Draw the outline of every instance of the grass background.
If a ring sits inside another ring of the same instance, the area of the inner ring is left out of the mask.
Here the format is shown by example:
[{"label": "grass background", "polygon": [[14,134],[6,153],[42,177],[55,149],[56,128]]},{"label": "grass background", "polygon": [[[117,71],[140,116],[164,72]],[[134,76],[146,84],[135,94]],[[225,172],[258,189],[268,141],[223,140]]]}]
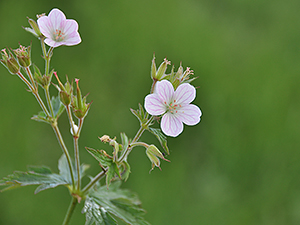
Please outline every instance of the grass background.
[{"label": "grass background", "polygon": [[[137,107],[137,103],[142,103],[150,88],[150,68],[153,51],[158,65],[166,56],[176,67],[182,62],[184,67],[190,66],[199,77],[193,84],[198,87],[195,102],[203,112],[202,120],[197,126],[187,127],[179,137],[168,139],[171,163],[162,162],[162,171],[156,170],[149,174],[150,164],[142,148],[134,150],[129,159],[133,172],[123,187],[138,193],[147,212],[146,219],[154,225],[173,224],[267,225],[300,224],[300,143],[299,139],[300,115],[300,28],[299,1],[293,0],[282,1],[278,0],[244,1],[231,0],[141,1],[134,0],[122,1],[78,0],[68,1],[0,0],[0,48],[8,47],[17,48],[19,42],[23,45],[33,44],[32,60],[42,68],[43,63],[39,42],[31,35],[23,30],[21,26],[28,26],[26,16],[34,19],[36,14],[47,13],[54,7],[61,9],[67,17],[78,20],[82,43],[75,47],[60,47],[55,49],[52,65],[63,79],[66,73],[71,78],[80,78],[80,86],[84,94],[89,93],[88,101],[94,101],[86,119],[80,143],[81,151],[81,161],[91,165],[90,174],[95,175],[99,169],[96,162],[84,149],[85,146],[110,149],[96,138],[105,134],[118,137],[121,131],[132,137],[138,129],[138,122],[128,109]],[[19,79],[9,74],[4,67],[0,67],[0,144],[0,178],[17,170],[26,171],[26,165],[47,165],[55,171],[61,151],[49,126],[29,119],[39,111],[38,104]],[[25,187],[0,194],[0,225],[39,224],[50,225],[61,224],[70,200],[66,188],[61,187],[34,195],[34,187]],[[67,145],[72,146],[65,114],[60,121]],[[84,217],[80,212],[83,205],[79,205],[70,224],[84,224]],[[146,134],[141,139],[156,143],[154,138]]]}]

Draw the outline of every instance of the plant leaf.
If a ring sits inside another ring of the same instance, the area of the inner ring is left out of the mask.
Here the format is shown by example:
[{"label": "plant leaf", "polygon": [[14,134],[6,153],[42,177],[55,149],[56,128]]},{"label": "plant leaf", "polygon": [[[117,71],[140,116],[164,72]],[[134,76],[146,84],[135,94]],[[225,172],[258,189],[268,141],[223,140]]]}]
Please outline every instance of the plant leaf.
[{"label": "plant leaf", "polygon": [[142,218],[145,214],[145,210],[140,207],[140,202],[135,194],[127,190],[120,189],[121,181],[117,181],[112,183],[109,190],[104,186],[100,187],[98,186],[90,192],[89,196],[86,198],[85,205],[82,211],[84,213],[86,213],[86,225],[90,225],[94,224],[99,225],[106,224],[104,225],[113,224],[117,224],[113,218],[113,217],[117,217],[123,221],[127,224],[138,225],[149,225],[149,223]]},{"label": "plant leaf", "polygon": [[34,115],[31,119],[39,122],[43,122],[51,124],[46,115],[43,111],[41,111],[36,115]]},{"label": "plant leaf", "polygon": [[168,154],[169,154],[169,150],[167,144],[167,137],[162,133],[160,129],[156,128],[147,127],[149,128],[147,129],[150,133],[154,134],[159,141],[161,145],[166,152]]},{"label": "plant leaf", "polygon": [[48,189],[49,188],[53,188],[60,185],[68,185],[68,184],[65,179],[59,175],[54,173],[49,173],[51,170],[48,168],[43,166],[41,167],[29,167],[30,171],[26,172],[16,171],[13,174],[9,175],[1,180],[0,181],[0,185],[6,186],[8,187],[3,188],[2,191],[8,190],[19,187],[23,186],[32,185],[41,185],[35,190],[35,194],[42,190]]},{"label": "plant leaf", "polygon": [[106,181],[107,189],[110,184],[111,180],[114,179],[115,175],[116,175],[121,178],[121,175],[117,164],[114,162],[112,157],[107,154],[104,150],[97,150],[87,147],[86,146],[86,150],[98,161],[99,161],[100,165],[102,168],[102,169],[106,171]]},{"label": "plant leaf", "polygon": [[53,97],[55,96],[52,96],[51,103],[53,109],[54,117],[57,118],[62,114],[65,108],[61,101],[60,102],[60,98],[59,96]]},{"label": "plant leaf", "polygon": [[[59,165],[58,165],[60,173],[58,174],[52,172],[48,167],[44,166],[28,166],[28,172],[16,171],[12,174],[5,177],[0,181],[0,186],[5,186],[1,191],[9,190],[14,188],[31,185],[40,185],[36,188],[35,193],[51,188],[54,188],[60,185],[68,186],[72,184],[72,182],[67,161],[64,155],[59,159]],[[80,169],[81,173],[82,178],[85,170],[89,167],[83,164]],[[75,178],[76,180],[77,176],[76,170],[73,169]]]}]

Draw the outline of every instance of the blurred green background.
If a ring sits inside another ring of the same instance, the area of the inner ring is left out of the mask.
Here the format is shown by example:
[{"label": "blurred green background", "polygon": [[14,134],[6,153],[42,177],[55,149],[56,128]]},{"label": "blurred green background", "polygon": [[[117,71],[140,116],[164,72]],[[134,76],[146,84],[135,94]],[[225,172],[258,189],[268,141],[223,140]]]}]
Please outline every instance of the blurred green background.
[{"label": "blurred green background", "polygon": [[[99,169],[95,160],[84,150],[85,146],[109,150],[108,146],[101,144],[97,137],[106,134],[119,137],[119,133],[124,132],[132,138],[138,128],[138,122],[128,109],[137,107],[148,93],[151,85],[150,74],[151,59],[155,51],[157,65],[166,57],[178,68],[181,61],[184,67],[190,66],[199,77],[193,84],[198,87],[195,102],[203,112],[202,120],[197,126],[187,127],[179,137],[168,139],[171,163],[162,162],[162,171],[156,169],[149,175],[150,163],[141,147],[134,150],[129,159],[133,172],[123,187],[130,189],[138,194],[147,212],[146,218],[153,225],[177,224],[264,225],[300,224],[300,87],[300,16],[299,12],[300,2],[296,0],[270,0],[250,1],[226,0],[120,1],[80,0],[66,1],[31,1],[0,0],[0,48],[8,47],[17,48],[19,42],[23,45],[33,44],[32,58],[42,68],[43,62],[38,40],[23,30],[21,26],[28,26],[26,17],[35,18],[35,14],[48,13],[56,6],[63,11],[67,17],[78,20],[82,43],[75,47],[60,47],[55,49],[52,64],[64,81],[65,73],[71,78],[80,78],[80,84],[83,94],[90,93],[88,99],[93,103],[85,123],[80,143],[81,151],[81,161],[91,165],[89,174],[95,175]],[[26,171],[26,165],[47,165],[55,171],[61,152],[50,126],[30,120],[31,116],[38,112],[39,108],[33,96],[25,90],[25,86],[16,76],[12,76],[1,65],[0,100],[0,178],[17,170]],[[0,194],[0,225],[38,224],[48,225],[61,224],[70,200],[67,189],[60,187],[33,195],[35,187],[25,187]],[[71,150],[72,143],[65,115],[59,120],[68,145]],[[80,213],[82,204],[77,209],[70,224],[84,224],[84,216]],[[141,140],[158,143],[150,134],[145,134]]]}]

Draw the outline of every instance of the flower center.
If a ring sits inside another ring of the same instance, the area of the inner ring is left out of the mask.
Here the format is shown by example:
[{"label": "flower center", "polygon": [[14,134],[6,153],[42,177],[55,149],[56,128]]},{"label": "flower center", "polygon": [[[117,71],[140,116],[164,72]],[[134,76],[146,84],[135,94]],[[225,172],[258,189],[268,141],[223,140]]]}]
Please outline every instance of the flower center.
[{"label": "flower center", "polygon": [[176,100],[172,100],[174,101],[171,101],[169,105],[165,102],[164,102],[167,106],[167,111],[173,114],[174,114],[178,113],[178,109],[182,107],[181,105],[176,103]]},{"label": "flower center", "polygon": [[63,41],[65,37],[65,33],[63,32],[62,31],[62,30],[57,29],[53,32],[54,36],[54,37],[57,42],[62,41]]}]

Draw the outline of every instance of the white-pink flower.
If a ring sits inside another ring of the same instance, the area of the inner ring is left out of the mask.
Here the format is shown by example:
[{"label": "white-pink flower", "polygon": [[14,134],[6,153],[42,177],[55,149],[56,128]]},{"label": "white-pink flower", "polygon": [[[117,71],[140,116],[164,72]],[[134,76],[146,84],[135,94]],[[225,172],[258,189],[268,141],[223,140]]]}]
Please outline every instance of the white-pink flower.
[{"label": "white-pink flower", "polygon": [[190,104],[194,99],[196,95],[196,91],[194,87],[188,83],[184,83],[178,86],[178,88],[174,91],[173,85],[167,80],[163,80],[157,82],[154,93],[146,96],[144,105],[147,112],[151,115],[156,116],[163,115],[161,122],[161,128],[164,133],[169,136],[175,137],[179,135],[183,130],[183,123],[187,125],[195,125],[200,122],[200,118],[202,113],[198,106]]},{"label": "white-pink flower", "polygon": [[37,23],[42,34],[46,37],[45,42],[48,45],[52,47],[57,47],[63,45],[65,45],[70,46],[79,44],[82,41],[78,32],[78,25],[76,21],[72,19],[66,19],[66,17],[63,12],[58,9],[54,8],[55,9],[52,9],[48,16],[41,16],[37,21]]}]

